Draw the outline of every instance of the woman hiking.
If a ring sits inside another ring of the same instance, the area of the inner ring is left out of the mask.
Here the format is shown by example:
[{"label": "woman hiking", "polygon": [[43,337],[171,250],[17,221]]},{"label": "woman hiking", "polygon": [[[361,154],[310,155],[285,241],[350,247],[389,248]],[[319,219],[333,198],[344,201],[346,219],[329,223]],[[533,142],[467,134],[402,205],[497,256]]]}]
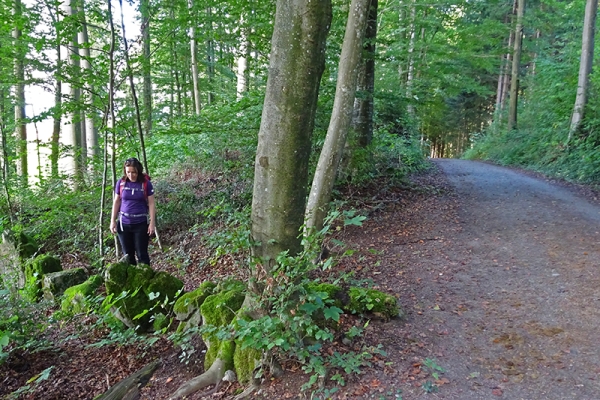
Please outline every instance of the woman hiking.
[{"label": "woman hiking", "polygon": [[131,265],[142,264],[150,265],[150,260],[148,252],[149,236],[155,233],[155,218],[156,212],[153,186],[148,175],[143,173],[143,166],[137,158],[130,158],[125,161],[123,169],[123,177],[116,182],[114,189],[115,194],[111,213],[110,232],[118,234],[124,255]]}]

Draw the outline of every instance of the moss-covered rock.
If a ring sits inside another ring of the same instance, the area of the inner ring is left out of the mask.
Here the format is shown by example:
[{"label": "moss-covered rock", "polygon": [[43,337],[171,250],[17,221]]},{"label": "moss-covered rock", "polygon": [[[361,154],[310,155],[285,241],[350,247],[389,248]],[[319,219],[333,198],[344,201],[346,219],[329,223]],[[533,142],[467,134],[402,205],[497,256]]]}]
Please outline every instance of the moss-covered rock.
[{"label": "moss-covered rock", "polygon": [[216,284],[210,281],[205,281],[194,291],[186,293],[178,298],[173,309],[178,320],[183,321],[187,320],[195,310],[198,310],[204,301],[209,295],[213,294]]},{"label": "moss-covered rock", "polygon": [[67,289],[73,286],[78,285],[86,281],[87,277],[86,271],[82,268],[75,268],[67,270],[45,274],[42,281],[42,289],[44,298],[48,300],[54,300],[59,298],[65,291]]},{"label": "moss-covered rock", "polygon": [[336,306],[347,312],[354,314],[373,314],[386,320],[400,315],[400,311],[396,297],[378,290],[356,287],[352,287],[345,289],[337,285],[326,283],[311,283],[306,286],[307,291],[321,293],[325,293],[327,298],[333,300],[332,305]]},{"label": "moss-covered rock", "polygon": [[152,328],[152,324],[155,319],[154,315],[161,313],[167,316],[172,310],[172,305],[184,285],[180,280],[165,272],[155,272],[150,266],[142,264],[138,265],[131,265],[127,263],[117,263],[111,265],[107,268],[105,279],[107,294],[119,297],[124,291],[128,295],[116,301],[113,307],[113,312],[124,324],[141,332],[145,332]]},{"label": "moss-covered rock", "polygon": [[89,304],[87,299],[94,294],[97,289],[103,284],[103,278],[99,275],[92,275],[83,283],[67,288],[63,295],[63,299],[61,305],[61,309],[66,313],[70,313],[74,314],[84,312],[89,310]]},{"label": "moss-covered rock", "polygon": [[394,296],[385,293],[378,290],[354,287],[349,288],[350,303],[344,309],[353,313],[366,314],[372,313],[383,319],[390,319],[399,315],[400,311],[397,300]]},{"label": "moss-covered rock", "polygon": [[39,246],[32,237],[21,232],[16,236],[16,243],[15,243],[22,261],[23,260],[27,259],[35,255],[35,253],[39,250]]},{"label": "moss-covered rock", "polygon": [[51,273],[62,271],[61,263],[59,259],[50,255],[43,254],[38,256],[26,264],[25,268],[26,286],[26,291],[30,299],[35,300],[39,300],[42,295],[42,282],[45,275]]}]

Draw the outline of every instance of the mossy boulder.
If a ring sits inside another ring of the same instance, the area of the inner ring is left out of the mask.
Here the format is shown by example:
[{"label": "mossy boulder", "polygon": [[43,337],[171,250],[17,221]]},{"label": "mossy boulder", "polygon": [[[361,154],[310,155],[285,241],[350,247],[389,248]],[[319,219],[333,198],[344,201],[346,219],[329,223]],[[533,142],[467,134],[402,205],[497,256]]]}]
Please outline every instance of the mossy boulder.
[{"label": "mossy boulder", "polygon": [[393,296],[385,293],[378,290],[355,287],[351,287],[349,290],[350,303],[344,308],[352,313],[367,314],[371,313],[386,320],[399,316],[400,312],[397,299]]},{"label": "mossy boulder", "polygon": [[84,312],[89,310],[88,298],[93,295],[96,291],[104,282],[102,276],[98,275],[94,275],[89,277],[86,281],[78,285],[72,286],[65,290],[61,306],[62,311],[74,314]]},{"label": "mossy boulder", "polygon": [[[170,315],[174,301],[183,288],[183,284],[180,280],[165,272],[155,272],[150,266],[142,264],[138,265],[131,265],[127,263],[118,263],[110,265],[107,269],[105,279],[107,294],[119,298],[112,308],[114,315],[126,325],[141,332],[152,330],[152,324],[158,314]],[[120,296],[126,291],[126,296]]]},{"label": "mossy boulder", "polygon": [[44,298],[48,300],[53,300],[57,299],[69,288],[73,286],[78,285],[86,281],[87,277],[86,271],[82,268],[75,268],[71,269],[55,272],[45,274],[42,281],[42,289]]},{"label": "mossy boulder", "polygon": [[180,321],[178,328],[179,332],[186,330],[187,328],[200,325],[202,321],[202,317],[200,311],[200,307],[204,301],[208,296],[213,294],[216,284],[209,281],[205,281],[194,291],[186,293],[179,297],[175,304],[173,309],[176,319]]},{"label": "mossy boulder", "polygon": [[41,298],[42,292],[42,283],[45,275],[48,274],[62,271],[61,263],[59,259],[50,255],[43,254],[38,256],[26,264],[25,271],[26,283],[28,295],[32,300],[37,300]]},{"label": "mossy boulder", "polygon": [[[245,298],[246,285],[240,282],[240,284],[230,285],[233,289],[222,291],[209,296],[205,299],[200,308],[203,325],[208,325],[218,327],[224,327],[228,325],[236,315],[236,312],[241,308]],[[218,339],[215,334],[204,334],[203,340],[208,349],[205,358],[205,367],[209,368],[217,357],[218,354],[229,348],[222,348],[225,342],[230,342],[231,350],[231,354],[227,353],[233,363],[233,358],[235,347],[234,341],[222,341]],[[233,365],[227,368],[228,369],[233,369]],[[224,361],[229,359],[222,358]]]},{"label": "mossy boulder", "polygon": [[337,285],[326,283],[315,284],[311,283],[306,286],[307,291],[320,293],[324,293],[324,298],[333,300],[332,306],[336,306],[349,313],[366,315],[371,314],[386,320],[396,317],[400,315],[400,310],[396,297],[378,290],[356,287],[352,287],[345,289]]},{"label": "mossy boulder", "polygon": [[28,235],[22,232],[15,236],[16,242],[16,247],[19,253],[20,259],[24,260],[34,256],[38,251],[40,247],[34,239]]}]

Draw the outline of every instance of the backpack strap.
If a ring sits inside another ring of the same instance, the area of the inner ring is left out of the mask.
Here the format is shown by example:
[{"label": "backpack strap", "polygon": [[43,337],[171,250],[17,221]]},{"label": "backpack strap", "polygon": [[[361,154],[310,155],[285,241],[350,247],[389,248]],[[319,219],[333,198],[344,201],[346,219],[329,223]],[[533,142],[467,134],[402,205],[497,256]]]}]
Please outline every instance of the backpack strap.
[{"label": "backpack strap", "polygon": [[126,181],[123,179],[121,179],[120,182],[118,191],[118,195],[121,196],[122,190],[125,185]]},{"label": "backpack strap", "polygon": [[[147,203],[148,200],[148,181],[150,180],[150,176],[144,174],[145,179],[144,179],[143,184],[143,188],[144,196]],[[118,191],[118,195],[121,196],[122,190],[125,185],[126,181],[127,180],[121,179],[120,182]]]}]

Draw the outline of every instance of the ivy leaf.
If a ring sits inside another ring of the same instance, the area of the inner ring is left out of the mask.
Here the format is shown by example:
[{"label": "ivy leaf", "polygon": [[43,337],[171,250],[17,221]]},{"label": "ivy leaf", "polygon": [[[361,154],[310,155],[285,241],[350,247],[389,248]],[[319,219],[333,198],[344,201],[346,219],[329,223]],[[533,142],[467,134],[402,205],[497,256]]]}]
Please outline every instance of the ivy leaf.
[{"label": "ivy leaf", "polygon": [[337,322],[339,321],[340,315],[343,312],[340,308],[334,306],[330,307],[329,307],[324,310],[324,315],[326,319],[331,319]]}]

